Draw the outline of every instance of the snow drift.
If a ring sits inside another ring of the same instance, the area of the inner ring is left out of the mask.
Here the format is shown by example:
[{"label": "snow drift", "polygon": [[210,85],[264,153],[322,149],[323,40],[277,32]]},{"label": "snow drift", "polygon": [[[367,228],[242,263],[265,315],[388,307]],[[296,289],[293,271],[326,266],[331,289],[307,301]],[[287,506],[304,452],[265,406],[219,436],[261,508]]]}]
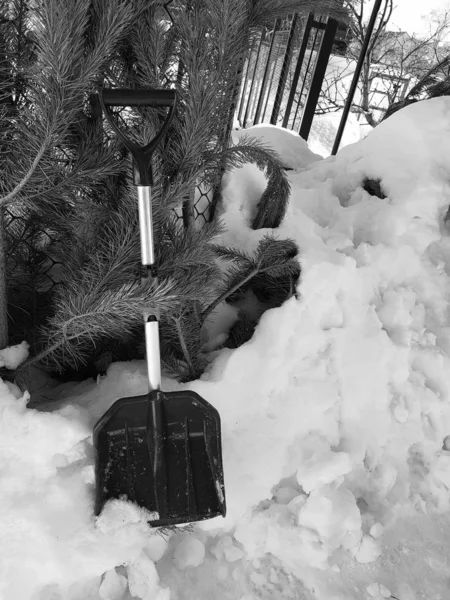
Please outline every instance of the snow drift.
[{"label": "snow drift", "polygon": [[[251,341],[236,350],[220,350],[202,379],[188,384],[221,411],[228,515],[164,537],[146,527],[145,515],[126,502],[112,502],[97,520],[93,515],[92,424],[120,396],[146,392],[144,364],[133,362],[112,365],[105,379],[60,387],[57,401],[40,412],[26,408],[26,400],[5,384],[0,387],[0,598],[7,600],[156,599],[316,598],[342,600],[396,596],[401,600],[415,600],[425,592],[445,597],[450,553],[442,547],[443,532],[450,529],[444,513],[450,509],[450,347],[449,298],[450,246],[445,217],[450,201],[450,98],[439,98],[409,106],[382,123],[365,139],[342,150],[336,157],[322,160],[308,152],[303,141],[277,128],[261,128],[261,134],[295,170],[289,174],[292,190],[290,209],[276,235],[293,238],[299,246],[302,269],[299,296],[264,314]],[[249,191],[264,188],[264,176],[248,165],[226,176],[224,220],[230,230],[218,241],[252,250],[267,230],[249,230]],[[365,178],[378,179],[387,198],[372,197],[362,189]],[[178,383],[164,380],[165,389],[178,389]],[[398,554],[400,540],[409,551]]]}]

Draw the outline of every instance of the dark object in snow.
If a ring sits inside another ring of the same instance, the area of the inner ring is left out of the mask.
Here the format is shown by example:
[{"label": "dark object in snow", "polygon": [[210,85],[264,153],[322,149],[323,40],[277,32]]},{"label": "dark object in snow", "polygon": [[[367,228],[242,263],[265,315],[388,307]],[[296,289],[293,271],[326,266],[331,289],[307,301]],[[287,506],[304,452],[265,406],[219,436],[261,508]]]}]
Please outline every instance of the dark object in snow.
[{"label": "dark object in snow", "polygon": [[380,122],[384,121],[394,114],[394,113],[411,104],[418,102],[418,99],[412,98],[406,98],[406,99],[396,102],[389,106]]},{"label": "dark object in snow", "polygon": [[224,347],[231,348],[237,348],[251,339],[254,333],[258,321],[249,317],[245,311],[239,311],[238,315],[238,319],[234,325],[230,328],[229,335]]},{"label": "dark object in snow", "polygon": [[[117,400],[95,425],[93,435],[95,455],[96,495],[95,512],[98,516],[107,500],[125,498],[150,512],[149,524],[154,527],[174,525],[207,519],[226,513],[221,446],[220,416],[215,408],[197,394],[189,390],[167,393],[160,391],[161,373],[158,317],[149,310],[144,313],[146,354],[149,386],[148,394]],[[152,153],[168,128],[175,109],[176,99],[174,90],[104,90],[100,94],[101,105],[111,126],[131,153],[134,160],[134,182],[137,187],[141,244],[141,260],[145,276],[156,279],[151,200],[152,173],[151,168]],[[115,123],[110,106],[148,106],[171,107],[161,130],[145,148],[132,143]]]},{"label": "dark object in snow", "polygon": [[445,215],[444,219],[444,223],[446,223],[450,221],[450,205]]},{"label": "dark object in snow", "polygon": [[363,183],[363,189],[368,193],[373,196],[375,196],[381,199],[385,199],[387,197],[382,190],[381,185],[381,181],[373,179],[366,178]]}]

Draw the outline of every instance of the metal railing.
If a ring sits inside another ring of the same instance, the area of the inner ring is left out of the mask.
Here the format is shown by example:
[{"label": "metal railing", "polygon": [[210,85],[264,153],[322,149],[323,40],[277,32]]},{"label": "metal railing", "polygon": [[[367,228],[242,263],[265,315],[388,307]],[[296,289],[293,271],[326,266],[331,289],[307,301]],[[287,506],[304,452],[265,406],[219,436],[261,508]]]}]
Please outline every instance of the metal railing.
[{"label": "metal railing", "polygon": [[328,63],[334,47],[343,43],[344,31],[342,35],[337,35],[339,25],[334,19],[317,18],[312,14],[305,18],[294,14],[283,20],[277,19],[272,27],[261,28],[253,32],[250,52],[245,63],[236,118],[243,128],[260,123],[269,123],[297,131],[304,139],[308,137],[318,102]]}]

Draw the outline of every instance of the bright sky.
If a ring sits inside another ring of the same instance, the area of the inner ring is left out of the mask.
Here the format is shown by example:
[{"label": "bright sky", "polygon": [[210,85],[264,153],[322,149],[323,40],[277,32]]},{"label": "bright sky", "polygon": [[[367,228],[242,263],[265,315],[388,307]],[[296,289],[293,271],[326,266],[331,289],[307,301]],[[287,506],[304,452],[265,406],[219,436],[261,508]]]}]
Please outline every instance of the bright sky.
[{"label": "bright sky", "polygon": [[391,20],[391,24],[410,33],[418,33],[426,31],[426,26],[421,18],[434,10],[443,10],[450,7],[450,0],[394,0],[395,7]]}]

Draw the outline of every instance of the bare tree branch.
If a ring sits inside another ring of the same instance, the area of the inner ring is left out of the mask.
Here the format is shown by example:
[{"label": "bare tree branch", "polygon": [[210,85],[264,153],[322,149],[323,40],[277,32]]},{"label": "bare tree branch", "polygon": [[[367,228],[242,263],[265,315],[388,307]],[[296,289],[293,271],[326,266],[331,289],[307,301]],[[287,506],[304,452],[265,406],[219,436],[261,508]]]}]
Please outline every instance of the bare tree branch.
[{"label": "bare tree branch", "polygon": [[[437,82],[441,78],[445,78],[449,63],[444,59],[450,55],[450,45],[445,43],[450,31],[450,10],[431,13],[428,18],[428,32],[420,37],[388,27],[394,10],[393,0],[383,0],[381,11],[365,57],[358,87],[361,97],[357,98],[352,110],[357,113],[363,113],[370,125],[374,126],[379,122],[390,105],[398,103],[408,94],[408,88],[412,85],[415,93],[432,79]],[[364,40],[367,28],[365,9],[366,0],[359,0],[355,3],[349,3],[347,7],[351,18],[350,29],[353,37],[348,46],[345,66],[328,73],[318,108],[319,113],[333,112],[344,106],[346,95],[348,70],[358,59]]]}]

